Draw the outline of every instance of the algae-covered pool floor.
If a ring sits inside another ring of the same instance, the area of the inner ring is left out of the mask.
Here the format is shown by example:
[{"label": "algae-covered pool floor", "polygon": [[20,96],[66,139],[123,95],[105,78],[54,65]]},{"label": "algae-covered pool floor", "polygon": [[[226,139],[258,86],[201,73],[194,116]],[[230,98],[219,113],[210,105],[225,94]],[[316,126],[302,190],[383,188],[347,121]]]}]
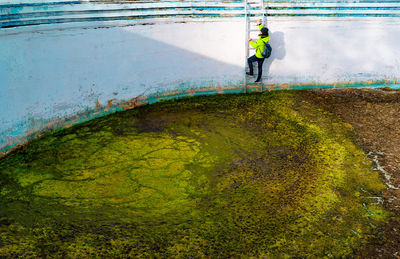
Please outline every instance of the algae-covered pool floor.
[{"label": "algae-covered pool floor", "polygon": [[385,186],[370,160],[355,142],[353,127],[325,110],[290,91],[276,91],[259,94],[198,97],[146,106],[97,119],[48,135],[25,146],[0,160],[0,255],[8,257],[147,257],[151,256],[164,257],[310,257],[339,257],[356,255],[378,232],[391,216],[382,206],[380,197]]},{"label": "algae-covered pool floor", "polygon": [[385,208],[393,212],[395,216],[389,221],[360,254],[361,258],[398,258],[400,255],[400,122],[399,118],[400,110],[400,91],[387,88],[379,89],[335,89],[315,91],[302,91],[296,92],[296,96],[301,99],[326,110],[352,125],[356,141],[362,148],[366,154],[370,154],[370,158],[374,159],[378,163],[375,167],[380,167],[382,177],[390,188],[385,189],[382,202]]}]

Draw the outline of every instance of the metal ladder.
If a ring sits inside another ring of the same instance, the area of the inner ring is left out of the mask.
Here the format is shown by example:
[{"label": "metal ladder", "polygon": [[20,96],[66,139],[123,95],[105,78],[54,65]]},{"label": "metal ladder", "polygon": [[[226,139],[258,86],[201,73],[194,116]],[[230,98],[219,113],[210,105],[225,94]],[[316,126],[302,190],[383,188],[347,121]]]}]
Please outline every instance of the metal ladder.
[{"label": "metal ladder", "polygon": [[245,42],[245,68],[244,75],[245,93],[247,93],[247,86],[249,82],[249,78],[246,74],[248,68],[247,59],[249,58],[251,50],[255,50],[250,45],[247,38],[258,39],[259,29],[257,25],[257,20],[261,19],[263,25],[267,27],[266,10],[264,4],[264,0],[244,0],[245,8],[245,37],[246,35]]}]

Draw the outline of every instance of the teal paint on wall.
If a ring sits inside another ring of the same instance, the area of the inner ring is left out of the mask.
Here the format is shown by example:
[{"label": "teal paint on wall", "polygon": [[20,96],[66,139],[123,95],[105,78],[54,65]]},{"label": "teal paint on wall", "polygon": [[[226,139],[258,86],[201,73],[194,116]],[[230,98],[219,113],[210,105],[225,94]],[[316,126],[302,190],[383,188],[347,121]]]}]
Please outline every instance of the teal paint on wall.
[{"label": "teal paint on wall", "polygon": [[[284,86],[282,85],[269,85],[257,84],[249,85],[245,88],[242,86],[231,87],[226,89],[194,89],[182,90],[181,92],[173,91],[172,93],[168,92],[155,94],[148,96],[144,96],[139,98],[135,98],[137,103],[132,106],[132,100],[122,103],[109,106],[105,106],[94,109],[88,110],[84,113],[78,114],[74,116],[57,121],[48,121],[46,126],[46,122],[43,123],[43,128],[29,135],[18,139],[15,143],[6,146],[0,149],[0,156],[10,152],[20,144],[40,137],[51,132],[82,123],[90,120],[117,112],[122,111],[144,105],[150,105],[159,102],[175,99],[206,95],[229,94],[236,94],[251,93],[274,90],[311,90],[339,88],[378,88],[385,87],[393,89],[400,89],[400,84],[398,83],[393,84],[382,81],[373,83],[365,82],[333,84],[295,85]],[[15,135],[17,136],[22,132],[16,130]]]},{"label": "teal paint on wall", "polygon": [[[52,24],[75,23],[89,22],[90,23],[98,23],[114,21],[127,21],[136,19],[179,18],[203,18],[210,17],[215,18],[238,17],[244,17],[244,1],[231,1],[227,2],[219,1],[162,2],[150,2],[146,3],[140,2],[126,2],[122,4],[114,3],[104,3],[73,1],[66,1],[62,2],[7,4],[0,5],[0,29],[5,28],[25,26],[38,26]],[[332,1],[268,1],[267,8],[267,16],[276,17],[378,17],[400,17],[400,2],[380,0],[372,1],[348,1],[334,0]]]}]

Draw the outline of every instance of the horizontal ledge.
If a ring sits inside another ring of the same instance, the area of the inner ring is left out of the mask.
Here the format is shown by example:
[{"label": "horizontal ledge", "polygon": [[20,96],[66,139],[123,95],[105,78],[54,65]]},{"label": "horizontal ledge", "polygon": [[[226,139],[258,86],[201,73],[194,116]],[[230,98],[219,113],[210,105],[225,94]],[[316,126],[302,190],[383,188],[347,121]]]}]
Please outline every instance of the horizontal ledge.
[{"label": "horizontal ledge", "polygon": [[172,8],[165,9],[157,8],[146,8],[128,9],[106,10],[90,10],[68,11],[61,11],[41,12],[37,12],[18,14],[12,14],[0,15],[0,21],[11,20],[20,20],[28,18],[41,18],[61,16],[82,15],[95,16],[101,14],[108,15],[130,13],[135,14],[139,14],[148,12],[157,14],[159,12],[183,12],[187,11],[194,12],[198,12],[221,13],[232,12],[243,11],[243,8],[234,8],[230,9],[226,8],[219,8],[215,7],[209,8],[203,8],[181,7],[176,7]]},{"label": "horizontal ledge", "polygon": [[135,6],[151,6],[186,5],[200,4],[205,5],[221,5],[225,6],[232,5],[239,5],[244,6],[243,2],[241,1],[217,2],[219,1],[201,1],[191,0],[190,2],[174,1],[150,1],[142,2],[138,1],[120,2],[111,2],[103,1],[105,2],[93,1],[71,1],[49,2],[28,3],[10,4],[0,4],[0,8],[4,9],[9,8],[18,8],[35,7],[35,8],[43,6],[49,8],[57,7],[62,5],[67,6],[81,5],[104,6],[119,6],[123,5],[126,6],[130,5]]},{"label": "horizontal ledge", "polygon": [[132,12],[126,12],[124,15],[118,12],[114,13],[95,13],[89,14],[85,13],[81,14],[68,14],[60,15],[64,17],[57,16],[41,17],[28,17],[20,19],[6,19],[2,20],[0,16],[0,23],[13,22],[18,23],[16,22],[38,21],[51,20],[74,19],[96,19],[94,18],[104,19],[116,17],[127,18],[135,17],[136,18],[152,16],[178,16],[182,15],[187,16],[187,15],[202,16],[212,16],[214,17],[230,15],[233,16],[244,16],[244,13],[240,11],[227,11],[223,12],[219,11],[211,11],[207,10],[203,11],[195,10],[182,10],[178,11],[172,10],[168,10],[164,11]]},{"label": "horizontal ledge", "polygon": [[146,19],[169,18],[241,18],[245,16],[241,15],[210,15],[212,14],[204,15],[199,15],[201,14],[194,15],[192,13],[188,14],[183,14],[175,15],[177,14],[154,15],[141,15],[133,16],[103,17],[81,18],[68,18],[54,19],[32,20],[16,22],[0,22],[0,28],[12,28],[17,27],[39,25],[60,24],[64,23],[87,22],[97,22],[120,21],[125,21]]},{"label": "horizontal ledge", "polygon": [[[7,28],[16,27],[37,25],[52,24],[69,23],[76,22],[98,22],[132,20],[136,20],[154,18],[177,18],[181,17],[196,18],[207,18],[205,17],[214,18],[240,18],[245,16],[242,14],[225,14],[227,15],[204,13],[193,13],[189,12],[184,14],[180,13],[166,13],[155,15],[156,14],[123,16],[101,17],[72,18],[45,19],[41,19],[20,21],[0,22],[0,28]],[[369,13],[371,14],[353,13],[348,13],[342,14],[338,13],[326,14],[318,14],[296,13],[282,13],[278,14],[269,14],[266,16],[273,17],[324,17],[328,18],[337,17],[360,17],[364,18],[369,17],[400,17],[400,13],[392,14],[386,13],[388,14]]]},{"label": "horizontal ledge", "polygon": [[[101,4],[144,4],[177,3],[184,3],[177,1],[165,1],[161,2],[157,1],[109,1],[85,1],[85,2],[73,0],[69,1],[42,0],[39,2],[35,2],[29,1],[17,3],[14,3],[14,1],[10,1],[0,4],[1,8],[13,8],[17,7],[42,6],[58,5],[67,4],[80,4],[84,3]],[[319,5],[330,4],[364,4],[377,3],[381,4],[396,3],[400,3],[400,0],[337,0],[319,1],[319,2],[299,0],[291,1],[269,0],[264,3],[271,4],[297,4],[315,4]],[[214,1],[203,1],[191,0],[191,3],[221,3]],[[244,3],[240,0],[233,0],[228,2],[225,2],[225,4],[238,3]],[[248,2],[252,4],[262,3],[260,2]]]},{"label": "horizontal ledge", "polygon": [[3,8],[0,4],[0,14],[7,15],[13,15],[33,13],[59,12],[62,11],[66,12],[69,11],[102,11],[125,10],[143,10],[166,9],[183,8],[206,9],[244,9],[244,4],[227,4],[215,3],[199,4],[189,3],[172,3],[164,4],[166,3],[146,4],[127,4],[123,5],[109,4],[93,4],[89,3],[55,6],[45,6],[42,8],[35,7],[13,8]]},{"label": "horizontal ledge", "polygon": [[[20,14],[0,15],[0,21],[6,22],[15,21],[22,21],[34,18],[42,19],[45,18],[51,19],[57,17],[64,16],[64,18],[74,18],[78,17],[82,18],[89,17],[97,17],[102,16],[106,17],[119,16],[123,16],[123,14],[138,15],[144,15],[153,14],[157,15],[165,13],[185,14],[189,12],[195,14],[217,14],[224,15],[229,13],[233,15],[240,14],[244,14],[244,10],[240,8],[236,9],[217,9],[211,8],[197,9],[178,7],[176,8],[158,11],[147,9],[130,9],[108,10],[98,10],[76,11],[70,11],[40,12],[34,13]],[[315,10],[301,9],[296,10],[290,9],[271,9],[266,13],[261,11],[259,12],[247,12],[248,15],[273,15],[280,14],[284,15],[288,14],[305,15],[303,14],[316,15],[349,14],[354,14],[367,15],[371,14],[378,15],[385,14],[392,15],[400,13],[400,7],[393,9],[370,9],[366,10],[338,9]]]}]

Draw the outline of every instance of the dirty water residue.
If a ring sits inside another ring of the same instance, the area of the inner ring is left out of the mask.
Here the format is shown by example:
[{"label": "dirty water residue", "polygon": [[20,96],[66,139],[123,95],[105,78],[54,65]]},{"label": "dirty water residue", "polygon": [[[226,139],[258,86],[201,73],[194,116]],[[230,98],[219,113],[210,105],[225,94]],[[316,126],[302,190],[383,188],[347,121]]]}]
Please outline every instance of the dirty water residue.
[{"label": "dirty water residue", "polygon": [[342,122],[331,114],[305,101],[301,101],[289,90],[261,94],[213,96],[184,99],[147,106],[97,119],[51,134],[31,143],[0,160],[0,179],[2,188],[0,194],[0,256],[26,256],[85,257],[89,256],[122,257],[176,256],[180,257],[297,256],[352,256],[373,237],[379,227],[387,221],[389,214],[377,200],[385,187],[371,162],[354,142],[351,125]]}]

